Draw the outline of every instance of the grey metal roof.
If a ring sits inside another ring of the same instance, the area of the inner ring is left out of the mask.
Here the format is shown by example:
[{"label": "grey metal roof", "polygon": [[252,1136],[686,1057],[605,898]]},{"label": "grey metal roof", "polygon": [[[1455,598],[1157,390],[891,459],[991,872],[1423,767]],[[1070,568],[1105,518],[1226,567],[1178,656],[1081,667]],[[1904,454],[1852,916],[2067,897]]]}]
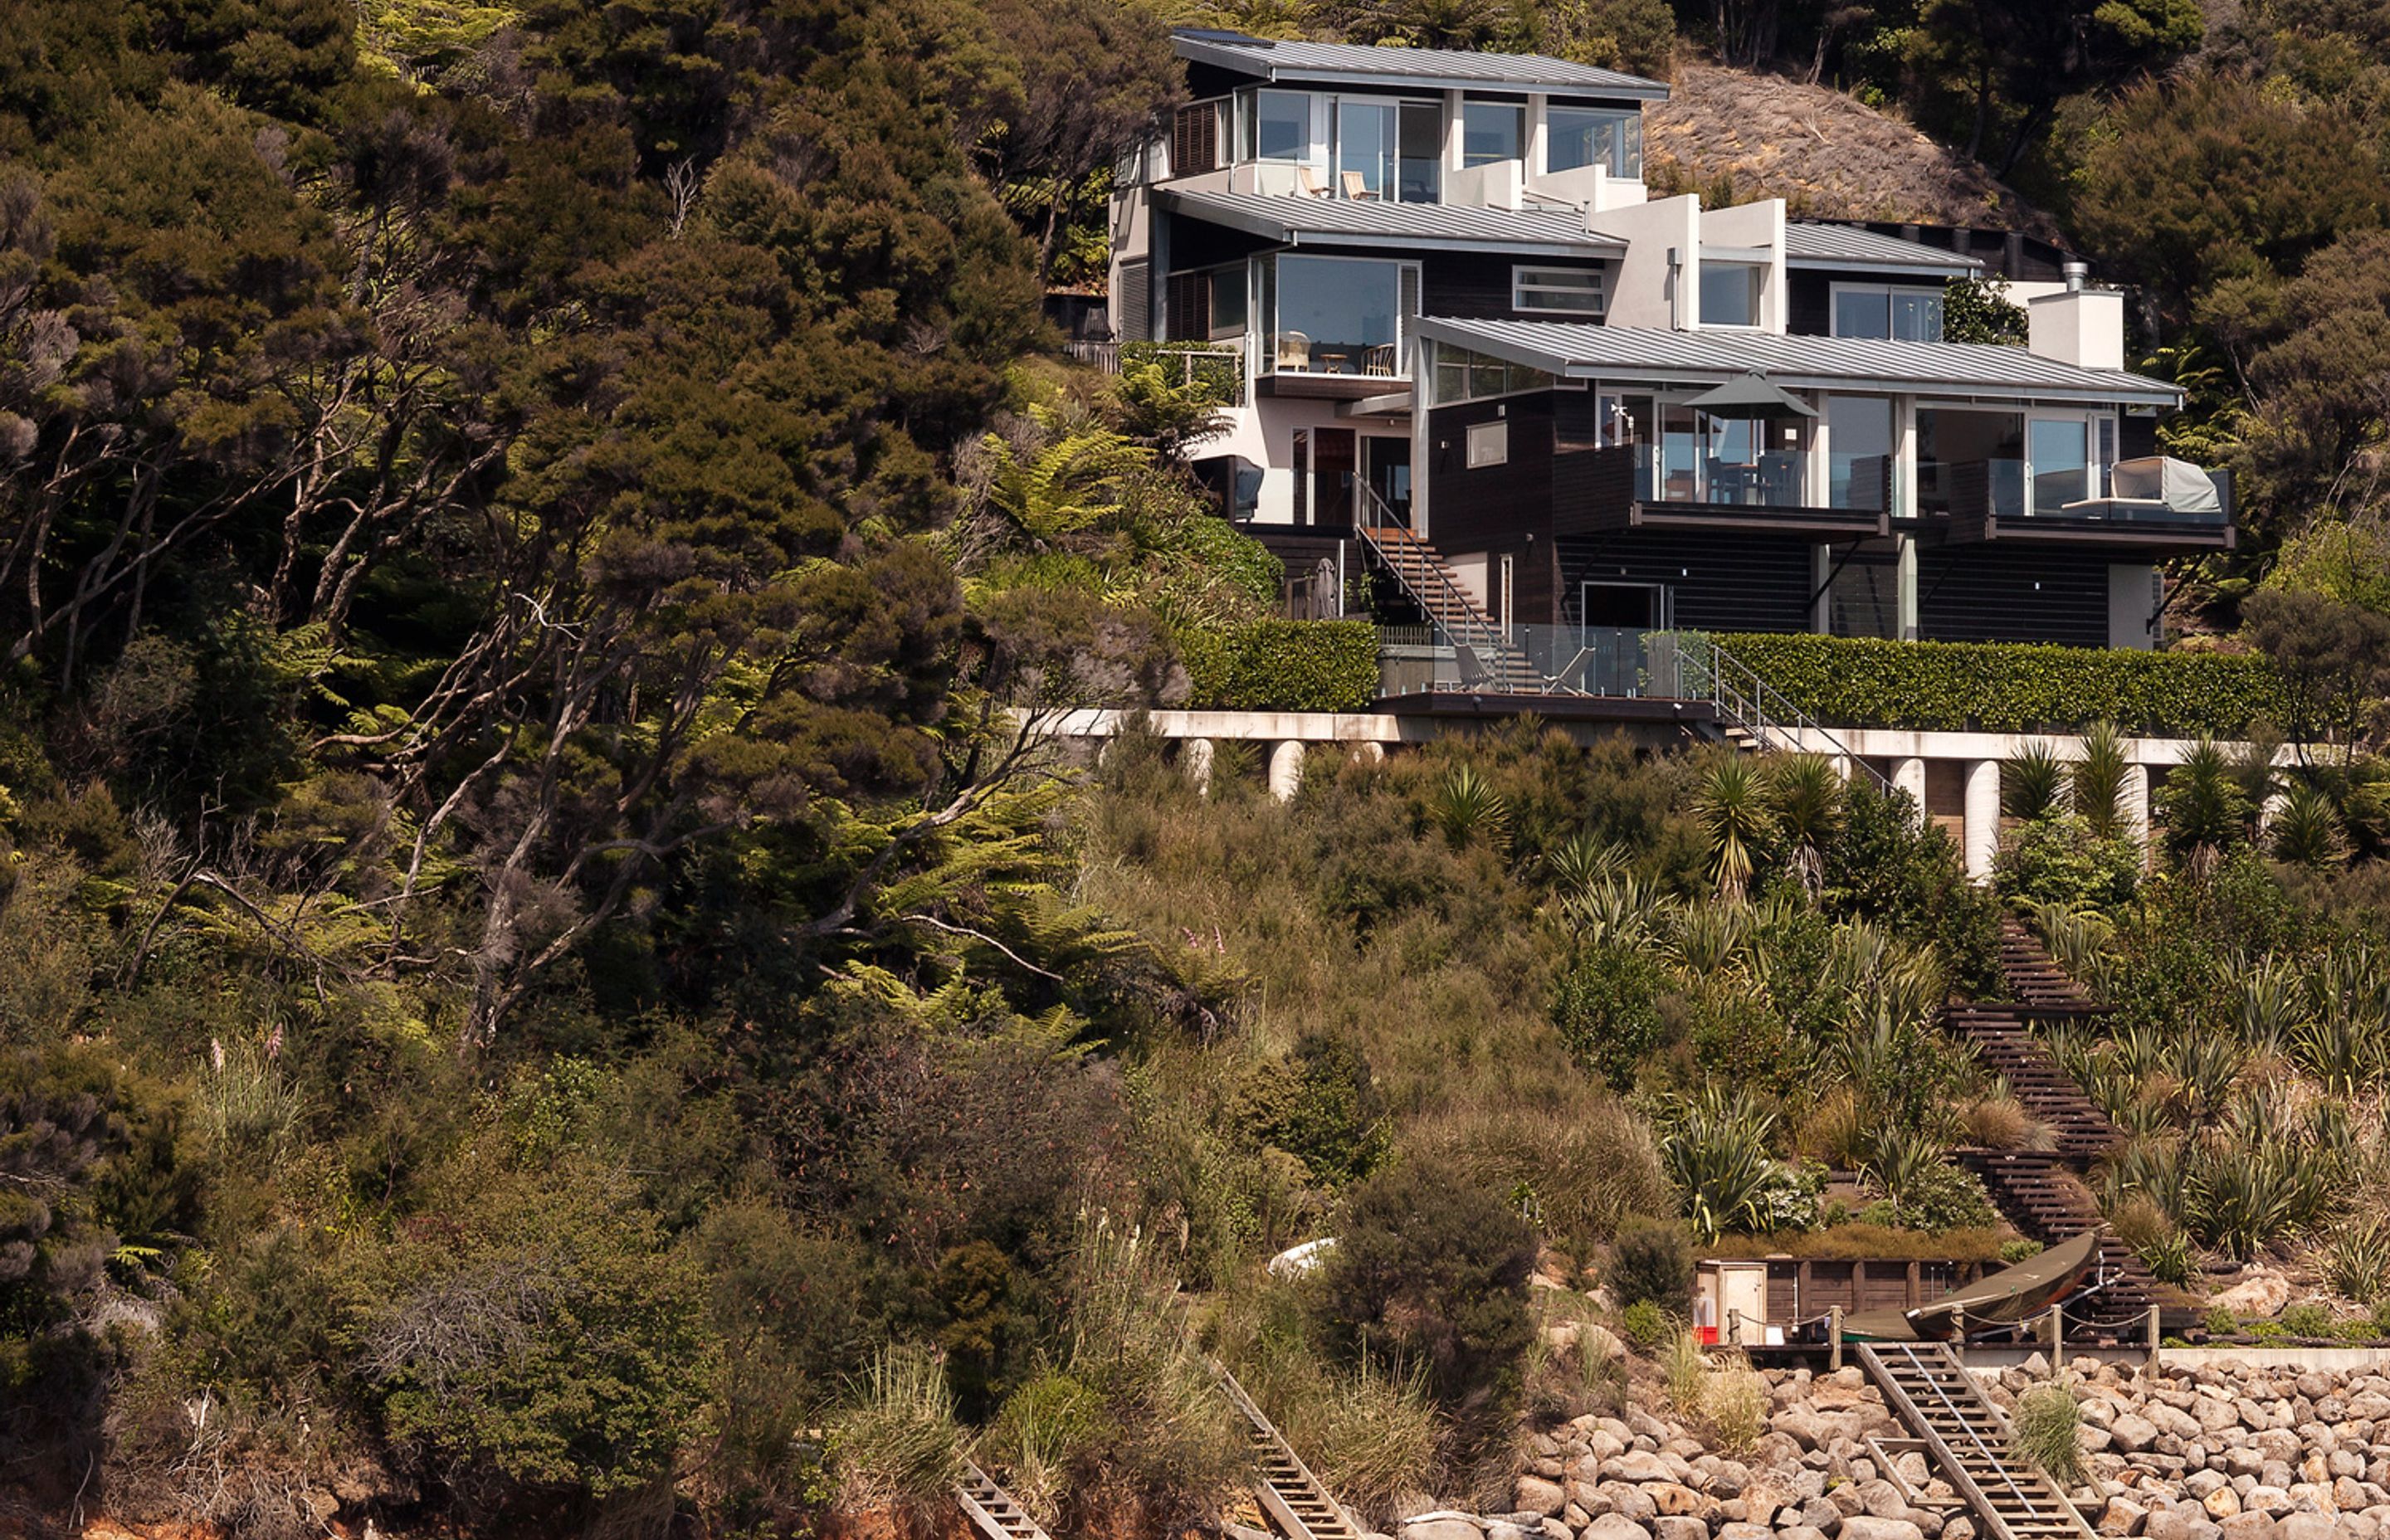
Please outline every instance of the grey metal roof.
[{"label": "grey metal roof", "polygon": [[1894,269],[1923,275],[1967,276],[1983,271],[1984,264],[1976,258],[1864,229],[1837,225],[1792,222],[1785,226],[1786,261],[1791,266],[1856,269]]},{"label": "grey metal roof", "polygon": [[1394,244],[1411,250],[1497,250],[1518,253],[1586,257],[1624,251],[1625,243],[1616,237],[1587,232],[1574,212],[1510,211],[1454,205],[1281,196],[1167,188],[1157,189],[1157,199],[1167,209],[1290,244],[1373,247]]},{"label": "grey metal roof", "polygon": [[1295,82],[1384,81],[1429,89],[1492,88],[1640,99],[1666,99],[1668,86],[1649,79],[1542,56],[1265,40],[1231,32],[1190,30],[1174,35],[1178,57],[1274,81]]},{"label": "grey metal roof", "polygon": [[1571,323],[1424,318],[1417,324],[1420,334],[1573,378],[1706,384],[1757,369],[1777,385],[1802,390],[1874,386],[1926,395],[2166,406],[2180,405],[2183,393],[2171,384],[2131,373],[2082,367],[2035,355],[2023,347],[1780,335],[1743,331],[1677,331]]}]

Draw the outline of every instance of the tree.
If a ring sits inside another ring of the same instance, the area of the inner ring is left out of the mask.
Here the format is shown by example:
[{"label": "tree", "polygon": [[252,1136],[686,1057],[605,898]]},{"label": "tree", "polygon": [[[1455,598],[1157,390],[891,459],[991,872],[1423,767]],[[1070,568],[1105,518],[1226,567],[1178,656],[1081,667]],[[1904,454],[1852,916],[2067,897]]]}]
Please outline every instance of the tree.
[{"label": "tree", "polygon": [[1944,293],[1944,340],[1954,342],[2024,346],[2029,339],[2029,318],[2025,310],[2005,298],[2004,286],[1981,278],[1962,277],[1947,281]]},{"label": "tree", "polygon": [[2075,215],[2088,246],[2107,254],[2120,272],[2156,287],[2165,309],[2179,317],[2219,279],[2288,271],[2343,232],[2377,226],[2390,204],[2390,187],[2357,124],[2330,106],[2305,107],[2238,74],[2203,69],[2171,83],[2147,83],[2126,93],[2111,114],[2107,133],[2087,157]]},{"label": "tree", "polygon": [[2270,589],[2253,595],[2242,608],[2250,638],[2280,669],[2291,707],[2293,730],[2299,735],[2319,734],[2326,740],[2358,745],[2374,726],[2382,699],[2390,695],[2390,617],[2310,593]]}]

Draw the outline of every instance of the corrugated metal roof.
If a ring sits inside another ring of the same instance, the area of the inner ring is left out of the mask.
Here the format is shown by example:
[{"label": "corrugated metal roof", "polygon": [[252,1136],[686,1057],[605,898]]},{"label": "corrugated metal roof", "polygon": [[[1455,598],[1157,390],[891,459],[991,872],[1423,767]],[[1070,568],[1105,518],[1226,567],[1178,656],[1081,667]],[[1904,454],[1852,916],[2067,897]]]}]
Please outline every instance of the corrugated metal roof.
[{"label": "corrugated metal roof", "polygon": [[1677,331],[1569,323],[1426,318],[1417,324],[1421,335],[1575,378],[1611,377],[1658,381],[1713,381],[1755,369],[1783,387],[1810,389],[1876,385],[1919,393],[2170,406],[2180,404],[2183,393],[2171,384],[2127,372],[2080,367],[2036,355],[2022,347],[1780,335],[1735,331]]},{"label": "corrugated metal roof", "polygon": [[1668,86],[1649,79],[1542,56],[1265,40],[1222,32],[1185,31],[1175,35],[1178,56],[1276,81],[1392,80],[1441,89],[1464,89],[1476,86],[1664,100]]},{"label": "corrugated metal roof", "polygon": [[1164,207],[1277,240],[1344,245],[1401,244],[1417,249],[1455,248],[1489,249],[1590,256],[1623,250],[1625,243],[1616,237],[1588,233],[1575,212],[1516,212],[1455,205],[1295,197],[1164,188],[1157,192]]},{"label": "corrugated metal roof", "polygon": [[1962,276],[1981,271],[1984,264],[1976,258],[1915,242],[1845,225],[1793,222],[1785,226],[1786,259],[1789,264],[1805,266],[1897,267]]}]

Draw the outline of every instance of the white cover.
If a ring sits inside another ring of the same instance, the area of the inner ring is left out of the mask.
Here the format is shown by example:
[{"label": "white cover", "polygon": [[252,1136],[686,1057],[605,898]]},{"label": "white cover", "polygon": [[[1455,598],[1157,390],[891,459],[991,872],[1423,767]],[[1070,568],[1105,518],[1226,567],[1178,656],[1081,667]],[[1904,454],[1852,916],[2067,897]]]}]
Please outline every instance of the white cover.
[{"label": "white cover", "polygon": [[2206,471],[2191,463],[2166,456],[2149,456],[2116,462],[2111,468],[2111,495],[2114,500],[2161,503],[2177,512],[2219,514],[2224,511],[2216,486]]}]

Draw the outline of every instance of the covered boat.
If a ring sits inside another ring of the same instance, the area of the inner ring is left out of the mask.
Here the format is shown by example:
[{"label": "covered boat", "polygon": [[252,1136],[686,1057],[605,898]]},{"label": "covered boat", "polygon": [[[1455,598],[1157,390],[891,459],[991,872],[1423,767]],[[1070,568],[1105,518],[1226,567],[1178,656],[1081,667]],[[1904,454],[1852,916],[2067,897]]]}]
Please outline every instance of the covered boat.
[{"label": "covered boat", "polygon": [[2022,1324],[2073,1295],[2099,1261],[2099,1236],[2089,1230],[2051,1247],[2016,1265],[1986,1277],[1930,1303],[1912,1309],[1861,1312],[1844,1317],[1841,1330],[1845,1341],[1948,1341],[1956,1334],[1961,1311],[1969,1328]]}]

